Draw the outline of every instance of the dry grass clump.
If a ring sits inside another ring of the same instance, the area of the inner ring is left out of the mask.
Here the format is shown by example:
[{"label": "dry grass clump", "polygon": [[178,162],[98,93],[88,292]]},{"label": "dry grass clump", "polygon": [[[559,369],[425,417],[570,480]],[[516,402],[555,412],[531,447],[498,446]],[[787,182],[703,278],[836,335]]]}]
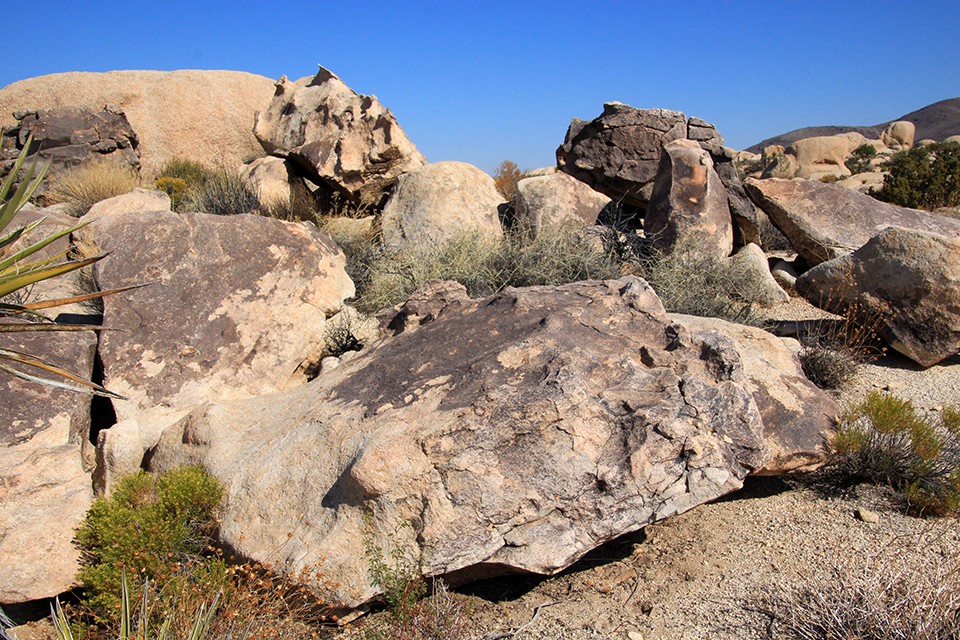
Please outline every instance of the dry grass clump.
[{"label": "dry grass clump", "polygon": [[648,247],[648,253],[639,259],[639,273],[647,280],[657,293],[667,311],[677,313],[705,317],[714,317],[741,324],[762,327],[766,322],[754,307],[755,286],[749,277],[723,263],[697,255],[695,251],[679,250],[669,254]]},{"label": "dry grass clump", "polygon": [[949,541],[950,527],[928,529],[918,535],[904,536],[893,540],[873,556],[858,558],[842,558],[839,565],[826,575],[817,574],[800,586],[784,587],[780,593],[763,597],[760,609],[772,618],[769,637],[784,637],[803,640],[956,640],[960,635],[960,558],[955,552],[956,540]]},{"label": "dry grass clump", "polygon": [[84,163],[66,170],[50,181],[44,194],[44,199],[48,205],[66,203],[70,205],[70,214],[78,217],[83,215],[95,204],[106,199],[127,193],[140,186],[140,179],[136,170],[131,167],[107,160],[98,160]]},{"label": "dry grass clump", "polygon": [[348,272],[357,287],[357,309],[369,313],[400,303],[430,279],[455,280],[463,284],[472,298],[495,294],[508,286],[557,285],[583,280],[616,278],[620,276],[620,264],[580,229],[565,229],[552,234],[542,234],[534,240],[528,240],[518,231],[508,232],[501,240],[490,240],[476,234],[466,234],[442,244],[391,252],[367,238],[334,237],[347,254]]}]

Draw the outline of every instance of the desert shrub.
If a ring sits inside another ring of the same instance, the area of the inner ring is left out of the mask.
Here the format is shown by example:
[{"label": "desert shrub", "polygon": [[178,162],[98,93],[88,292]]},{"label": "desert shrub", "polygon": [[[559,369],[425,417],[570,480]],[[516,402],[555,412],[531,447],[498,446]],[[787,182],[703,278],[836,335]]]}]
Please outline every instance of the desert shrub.
[{"label": "desert shrub", "polygon": [[861,173],[870,172],[872,168],[871,160],[877,156],[877,151],[875,147],[868,143],[864,143],[853,151],[850,156],[845,161],[845,166],[855,175]]},{"label": "desert shrub", "polygon": [[883,167],[889,172],[884,178],[884,183],[880,190],[871,189],[869,194],[881,200],[901,206],[931,210],[942,207],[954,207],[960,205],[960,143],[936,143],[931,145],[915,147],[909,150],[896,153]]},{"label": "desert shrub", "polygon": [[497,189],[507,202],[514,203],[516,198],[517,188],[519,181],[529,176],[528,173],[520,170],[516,163],[509,160],[504,160],[496,168],[493,175],[495,185]]},{"label": "desert shrub", "polygon": [[832,174],[827,174],[821,177],[820,181],[827,184],[831,184],[837,182],[839,179],[837,175],[830,173]]},{"label": "desert shrub", "polygon": [[213,175],[214,171],[202,163],[197,161],[179,157],[168,159],[158,172],[158,176],[154,182],[154,187],[167,192],[171,199],[173,211],[185,211],[185,197],[189,194],[202,190],[208,179]]},{"label": "desert shrub", "polygon": [[848,317],[826,318],[810,322],[808,327],[799,337],[802,347],[799,357],[805,376],[822,389],[836,390],[842,388],[852,381],[863,364],[882,354],[883,350],[877,334],[880,319],[878,313],[860,313],[848,312]]},{"label": "desert shrub", "polygon": [[367,238],[341,244],[347,254],[348,270],[357,287],[357,308],[365,312],[372,312],[401,302],[430,279],[455,280],[463,284],[472,298],[495,294],[508,286],[556,285],[583,280],[617,278],[620,274],[620,265],[581,229],[567,228],[551,234],[543,234],[530,241],[518,230],[511,231],[499,240],[486,239],[475,234],[466,234],[441,244],[399,251],[389,251],[376,247]]},{"label": "desert shrub", "polygon": [[733,322],[754,326],[762,326],[766,323],[753,307],[754,288],[751,279],[720,262],[698,255],[695,250],[686,250],[682,247],[671,253],[666,253],[648,245],[639,259],[640,273],[656,291],[667,311],[695,316],[719,318]]},{"label": "desert shrub", "polygon": [[192,581],[214,584],[222,583],[225,569],[222,563],[202,559],[202,553],[211,544],[215,525],[214,512],[223,494],[222,486],[216,479],[207,475],[201,467],[195,466],[167,472],[159,477],[144,473],[121,478],[110,496],[97,498],[77,532],[77,542],[83,553],[83,565],[77,577],[83,587],[85,601],[96,615],[106,620],[115,620],[119,606],[123,570],[141,578],[150,578],[162,592],[172,584],[175,576],[189,574]]},{"label": "desert shrub", "polygon": [[183,210],[203,212],[218,215],[233,215],[253,212],[259,210],[260,204],[258,195],[248,182],[235,173],[224,170],[219,170],[212,173],[202,184],[190,189],[185,192],[182,204]]},{"label": "desert shrub", "polygon": [[960,558],[942,541],[943,532],[934,529],[894,539],[874,554],[863,557],[840,557],[836,566],[826,573],[814,571],[810,578],[797,584],[783,584],[769,593],[759,595],[750,607],[765,612],[770,618],[769,637],[803,640],[956,640],[960,634]]},{"label": "desert shrub", "polygon": [[832,443],[828,470],[853,480],[888,485],[901,492],[912,512],[926,514],[942,514],[956,511],[960,505],[960,411],[950,407],[943,409],[936,421],[919,415],[911,401],[875,391],[843,414]]},{"label": "desert shrub", "polygon": [[789,240],[778,227],[775,226],[766,213],[758,210],[759,218],[759,224],[761,243],[761,247],[765,252],[780,251],[795,252],[794,248]]},{"label": "desert shrub", "polygon": [[134,168],[108,160],[94,160],[67,169],[51,180],[44,194],[44,198],[47,204],[66,203],[70,205],[70,214],[78,217],[86,213],[95,204],[103,200],[130,192],[140,185],[139,175]]}]

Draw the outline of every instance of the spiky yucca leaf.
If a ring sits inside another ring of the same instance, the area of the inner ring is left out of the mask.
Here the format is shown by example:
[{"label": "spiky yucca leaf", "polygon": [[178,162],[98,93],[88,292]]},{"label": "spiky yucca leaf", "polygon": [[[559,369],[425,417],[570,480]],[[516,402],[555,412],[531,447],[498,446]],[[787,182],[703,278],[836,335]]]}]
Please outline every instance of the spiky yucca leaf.
[{"label": "spiky yucca leaf", "polygon": [[[36,283],[63,275],[93,264],[103,259],[105,255],[76,260],[65,260],[69,249],[48,258],[29,260],[33,256],[52,243],[82,228],[86,223],[57,232],[13,253],[14,245],[37,227],[42,219],[4,235],[4,231],[35,191],[46,174],[49,164],[36,171],[36,158],[30,167],[23,170],[32,142],[32,135],[27,141],[12,169],[0,185],[0,252],[0,297],[20,292]],[[13,350],[0,348],[0,370],[19,378],[55,387],[121,399],[122,397],[109,391],[102,386],[83,379],[57,366],[30,355]],[[0,317],[28,317],[36,321],[29,323],[15,321],[0,322],[0,333],[31,331],[62,331],[91,330],[91,326],[57,324],[38,310],[104,296],[126,289],[120,289],[55,300],[40,301],[27,304],[17,302],[0,303]],[[59,379],[22,371],[13,365],[30,367],[59,377]],[[23,173],[19,187],[7,198],[22,169]]]}]

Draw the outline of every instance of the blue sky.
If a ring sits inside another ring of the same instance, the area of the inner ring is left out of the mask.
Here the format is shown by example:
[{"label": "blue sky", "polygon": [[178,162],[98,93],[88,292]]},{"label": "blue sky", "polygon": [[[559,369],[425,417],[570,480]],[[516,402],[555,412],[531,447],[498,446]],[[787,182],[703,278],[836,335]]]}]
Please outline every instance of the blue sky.
[{"label": "blue sky", "polygon": [[430,162],[458,159],[490,172],[504,158],[529,168],[552,165],[571,118],[592,119],[601,113],[603,102],[617,100],[636,107],[677,109],[715,124],[729,146],[742,149],[771,136],[804,126],[833,124],[868,125],[886,121],[940,100],[960,96],[960,2],[952,1],[795,2],[784,0],[757,2],[622,2],[618,1],[488,2],[269,2],[36,1],[11,15],[1,43],[0,87],[25,78],[59,72],[128,69],[228,69],[294,79],[315,73],[318,62],[335,73],[357,92],[376,95]]}]

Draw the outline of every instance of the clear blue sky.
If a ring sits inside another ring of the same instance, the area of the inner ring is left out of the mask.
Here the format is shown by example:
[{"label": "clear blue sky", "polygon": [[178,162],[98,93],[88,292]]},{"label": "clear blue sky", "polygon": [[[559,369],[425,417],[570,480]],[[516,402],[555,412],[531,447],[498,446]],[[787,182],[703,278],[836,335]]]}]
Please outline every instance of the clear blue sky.
[{"label": "clear blue sky", "polygon": [[373,94],[397,116],[401,126],[430,162],[459,159],[489,171],[502,159],[512,159],[524,169],[552,165],[571,118],[591,119],[602,113],[602,102],[617,100],[636,107],[677,109],[715,124],[729,146],[740,149],[797,127],[831,124],[868,125],[886,121],[942,99],[960,97],[960,1],[795,2],[791,0],[675,2],[565,1],[408,2],[192,1],[35,1],[8,13],[1,46],[0,87],[24,78],[59,72],[128,69],[228,69],[294,79],[315,73],[317,62],[334,72],[358,93]]}]

